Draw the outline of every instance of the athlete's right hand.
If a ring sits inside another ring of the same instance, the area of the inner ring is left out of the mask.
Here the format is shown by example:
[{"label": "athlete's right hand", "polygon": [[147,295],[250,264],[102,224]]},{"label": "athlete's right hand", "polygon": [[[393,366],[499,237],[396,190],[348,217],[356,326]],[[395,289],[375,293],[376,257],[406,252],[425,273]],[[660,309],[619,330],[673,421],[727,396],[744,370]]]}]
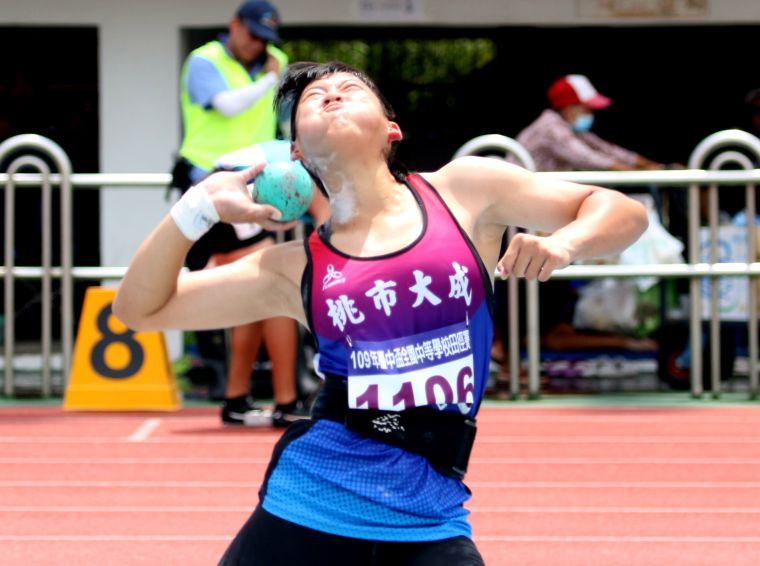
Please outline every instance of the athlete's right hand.
[{"label": "athlete's right hand", "polygon": [[257,223],[269,230],[287,230],[296,225],[296,221],[284,223],[276,221],[282,216],[280,211],[270,205],[254,203],[248,183],[254,179],[265,166],[265,161],[243,170],[231,172],[218,172],[210,175],[198,184],[198,188],[202,188],[210,197],[219,217],[220,221],[230,223]]},{"label": "athlete's right hand", "polygon": [[568,242],[559,236],[552,235],[544,237],[525,233],[517,233],[511,240],[504,254],[497,263],[497,273],[504,279],[511,275],[532,280],[547,281],[555,270],[565,267],[569,264],[573,256]]}]

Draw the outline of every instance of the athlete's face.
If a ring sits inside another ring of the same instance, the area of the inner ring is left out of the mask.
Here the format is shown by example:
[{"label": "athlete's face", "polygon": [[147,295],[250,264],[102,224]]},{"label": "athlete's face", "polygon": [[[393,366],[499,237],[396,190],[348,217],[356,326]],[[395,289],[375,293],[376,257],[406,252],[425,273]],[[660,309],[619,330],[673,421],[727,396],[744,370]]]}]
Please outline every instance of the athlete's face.
[{"label": "athlete's face", "polygon": [[387,118],[379,100],[372,90],[359,78],[349,73],[336,73],[310,83],[303,91],[297,108],[296,121],[297,144],[307,159],[311,156],[317,157],[336,154],[342,157],[368,150],[383,155],[391,142],[402,138],[398,125]]}]

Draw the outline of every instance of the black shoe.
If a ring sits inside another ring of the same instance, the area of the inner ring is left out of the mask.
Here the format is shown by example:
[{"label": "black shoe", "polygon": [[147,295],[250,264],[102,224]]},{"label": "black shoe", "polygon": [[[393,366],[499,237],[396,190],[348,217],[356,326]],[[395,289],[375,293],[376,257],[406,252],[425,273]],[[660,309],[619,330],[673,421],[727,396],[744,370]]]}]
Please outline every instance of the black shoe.
[{"label": "black shoe", "polygon": [[273,412],[254,403],[253,399],[247,397],[243,403],[224,401],[221,412],[221,419],[224,424],[233,425],[255,427],[267,427],[272,425]]},{"label": "black shoe", "polygon": [[285,405],[276,404],[274,410],[271,415],[271,421],[273,426],[283,428],[287,427],[296,422],[302,420],[307,420],[311,418],[309,409],[304,404],[301,400],[298,400]]}]

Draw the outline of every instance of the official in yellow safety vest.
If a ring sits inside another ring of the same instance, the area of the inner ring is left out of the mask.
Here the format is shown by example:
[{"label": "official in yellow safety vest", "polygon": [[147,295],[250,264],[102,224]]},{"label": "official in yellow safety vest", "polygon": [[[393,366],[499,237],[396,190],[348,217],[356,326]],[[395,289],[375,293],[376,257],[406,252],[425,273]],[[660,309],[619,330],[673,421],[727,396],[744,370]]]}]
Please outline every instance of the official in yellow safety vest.
[{"label": "official in yellow safety vest", "polygon": [[[227,34],[194,50],[185,61],[181,77],[181,101],[184,133],[173,175],[173,186],[184,191],[214,170],[216,160],[231,152],[276,139],[278,122],[273,103],[275,88],[288,63],[287,55],[273,44],[280,42],[278,12],[271,3],[263,1],[247,1],[242,4],[230,21]],[[250,426],[287,426],[295,420],[308,417],[308,412],[299,399],[296,384],[297,327],[295,321],[280,317],[233,328],[229,339],[230,356],[226,355],[224,332],[197,332],[196,337],[203,368],[210,369],[214,376],[209,396],[223,399],[221,417],[222,423]],[[220,223],[195,243],[186,257],[186,264],[192,271],[228,263],[274,242],[273,236],[256,224],[226,224]],[[272,386],[275,405],[274,410],[265,409],[251,399],[251,373],[263,339],[272,364]]]},{"label": "official in yellow safety vest", "polygon": [[186,60],[182,73],[181,99],[184,135],[179,154],[201,171],[191,172],[191,182],[212,170],[216,159],[225,154],[238,149],[276,138],[277,122],[273,107],[274,88],[288,61],[287,55],[272,43],[279,42],[279,20],[276,10],[267,2],[245,2],[229,23],[229,34],[209,42],[193,51]]}]

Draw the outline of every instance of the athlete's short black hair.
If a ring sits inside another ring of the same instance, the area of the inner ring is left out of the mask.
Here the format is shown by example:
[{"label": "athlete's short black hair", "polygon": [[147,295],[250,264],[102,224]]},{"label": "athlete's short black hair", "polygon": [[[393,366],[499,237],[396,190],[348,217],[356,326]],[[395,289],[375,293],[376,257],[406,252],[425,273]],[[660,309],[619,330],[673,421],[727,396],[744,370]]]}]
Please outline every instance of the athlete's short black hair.
[{"label": "athlete's short black hair", "polygon": [[[288,66],[279,86],[274,102],[276,111],[280,116],[290,111],[291,136],[293,140],[297,139],[296,114],[301,95],[308,85],[329,75],[340,73],[348,73],[358,78],[375,94],[380,102],[386,117],[395,122],[396,116],[394,109],[375,84],[365,73],[349,65],[335,61],[325,63],[307,62],[297,62]],[[408,172],[405,166],[396,160],[396,153],[400,140],[391,143],[390,149],[387,156],[387,161],[390,172],[397,181],[404,182]],[[325,192],[323,186],[318,182],[319,189]]]}]

